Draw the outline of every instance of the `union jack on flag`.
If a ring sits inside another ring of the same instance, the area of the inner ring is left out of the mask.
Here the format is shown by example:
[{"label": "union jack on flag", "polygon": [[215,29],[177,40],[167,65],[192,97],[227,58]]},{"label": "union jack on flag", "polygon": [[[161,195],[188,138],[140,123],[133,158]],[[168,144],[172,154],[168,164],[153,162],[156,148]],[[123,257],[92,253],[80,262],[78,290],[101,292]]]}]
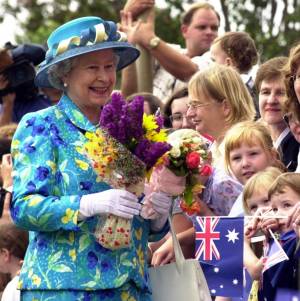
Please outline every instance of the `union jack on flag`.
[{"label": "union jack on flag", "polygon": [[216,227],[219,221],[219,217],[210,217],[206,218],[200,217],[196,217],[196,219],[200,227],[200,231],[196,231],[195,237],[196,241],[201,241],[199,247],[196,252],[195,256],[198,261],[203,254],[203,260],[212,260],[214,256],[218,261],[220,258],[220,254],[214,242],[214,240],[220,240],[220,232],[216,231],[215,230]]},{"label": "union jack on flag", "polygon": [[207,281],[211,295],[217,296],[234,297],[239,297],[243,296],[243,243],[244,217],[200,217],[198,216],[193,218],[195,230],[196,249],[195,250],[196,258],[200,263]]}]

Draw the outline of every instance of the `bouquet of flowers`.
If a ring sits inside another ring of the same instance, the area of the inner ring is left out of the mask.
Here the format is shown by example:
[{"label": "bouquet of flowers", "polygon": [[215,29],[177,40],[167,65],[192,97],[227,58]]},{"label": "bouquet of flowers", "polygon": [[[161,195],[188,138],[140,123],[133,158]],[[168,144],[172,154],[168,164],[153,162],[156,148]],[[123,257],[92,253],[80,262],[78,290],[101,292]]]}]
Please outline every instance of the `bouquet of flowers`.
[{"label": "bouquet of flowers", "polygon": [[[142,97],[136,97],[130,102],[126,102],[119,93],[114,93],[110,103],[106,104],[103,108],[100,119],[100,128],[94,133],[86,133],[87,141],[84,146],[84,152],[91,162],[97,174],[100,181],[104,181],[114,188],[125,189],[135,194],[139,197],[143,195],[144,187],[144,181],[147,173],[157,162],[171,147],[167,142],[167,136],[165,130],[161,130],[162,120],[152,115],[147,116],[143,113],[144,101]],[[130,242],[131,224],[130,220],[112,215],[109,215],[105,218],[101,217],[96,228],[95,235],[99,243],[105,247],[111,249],[115,249],[128,247]]]},{"label": "bouquet of flowers", "polygon": [[200,213],[200,207],[197,201],[197,195],[201,193],[208,176],[212,174],[211,159],[211,154],[208,149],[208,144],[203,137],[200,136],[198,132],[188,129],[182,129],[174,132],[169,135],[168,140],[172,147],[172,148],[164,157],[163,164],[158,164],[155,169],[150,180],[150,187],[152,184],[152,190],[160,190],[165,192],[174,196],[182,196],[180,206],[184,212],[186,212],[190,215]]}]

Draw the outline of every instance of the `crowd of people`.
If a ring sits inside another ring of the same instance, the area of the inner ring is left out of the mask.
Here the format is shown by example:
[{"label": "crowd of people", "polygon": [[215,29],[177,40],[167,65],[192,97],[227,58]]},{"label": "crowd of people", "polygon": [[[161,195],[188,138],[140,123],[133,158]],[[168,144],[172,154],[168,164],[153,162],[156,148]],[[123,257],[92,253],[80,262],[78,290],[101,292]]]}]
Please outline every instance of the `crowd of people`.
[{"label": "crowd of people", "polygon": [[[34,44],[29,53],[17,47],[4,47],[0,52],[0,147],[1,151],[0,228],[0,285],[3,301],[28,300],[151,300],[151,286],[147,269],[174,262],[174,252],[172,238],[169,232],[168,217],[171,211],[173,225],[185,257],[195,258],[195,233],[192,217],[186,214],[179,204],[179,199],[165,192],[163,183],[157,191],[145,195],[151,207],[150,213],[142,213],[144,201],[134,193],[113,185],[107,178],[96,173],[93,165],[80,150],[90,135],[101,131],[99,120],[103,106],[110,102],[112,93],[116,88],[116,72],[122,69],[120,92],[129,103],[137,96],[143,96],[145,114],[161,115],[167,134],[182,129],[192,129],[208,143],[212,161],[212,171],[206,179],[204,191],[194,196],[202,216],[249,217],[244,236],[244,268],[250,279],[242,298],[215,296],[215,301],[244,300],[274,301],[280,289],[298,290],[300,285],[299,273],[300,197],[300,44],[291,47],[288,57],[280,56],[261,62],[254,40],[245,32],[228,32],[219,36],[220,16],[213,6],[206,2],[198,2],[187,8],[181,19],[181,31],[186,48],[167,43],[155,34],[154,0],[137,1],[128,0],[120,16],[120,24],[97,17],[84,17],[69,21],[52,32],[47,41],[47,53]],[[96,239],[94,233],[99,221],[111,215],[131,220],[130,243],[126,248],[105,249]],[[275,234],[289,258],[264,272],[265,261],[260,243],[254,244],[251,239],[259,233],[264,236],[265,244],[272,240],[270,231]],[[136,63],[140,53],[137,46],[149,51],[153,61],[153,80],[153,91],[139,91]],[[35,77],[12,85],[13,72],[20,64],[20,51],[23,65],[25,60],[33,70]],[[32,53],[42,55],[42,59],[32,60]],[[148,11],[142,22],[138,17]],[[105,169],[109,161],[101,163]],[[113,139],[105,136],[109,144]]]}]

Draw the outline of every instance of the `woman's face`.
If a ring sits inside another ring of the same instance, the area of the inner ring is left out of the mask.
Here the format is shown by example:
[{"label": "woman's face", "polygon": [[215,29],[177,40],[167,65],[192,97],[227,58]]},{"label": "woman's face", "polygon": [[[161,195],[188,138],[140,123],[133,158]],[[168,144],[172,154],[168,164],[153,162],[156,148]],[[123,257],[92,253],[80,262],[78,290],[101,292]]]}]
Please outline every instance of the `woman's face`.
[{"label": "woman's face", "polygon": [[283,124],[284,126],[283,113],[281,107],[286,95],[285,91],[285,87],[284,83],[283,78],[279,78],[271,80],[266,81],[264,80],[262,81],[259,93],[259,109],[262,119],[269,125],[274,125]]},{"label": "woman's face", "polygon": [[71,71],[65,76],[64,81],[67,85],[67,94],[72,100],[82,111],[85,115],[94,114],[98,116],[102,106],[107,103],[115,86],[116,78],[116,59],[112,50],[108,49],[82,55],[75,59]]},{"label": "woman's face", "polygon": [[229,160],[231,170],[235,177],[244,185],[248,180],[252,176],[256,173],[263,170],[267,167],[272,165],[274,158],[272,154],[265,151],[263,147],[259,144],[253,145],[251,146],[243,142],[240,147],[230,151]]},{"label": "woman's face", "polygon": [[224,108],[224,102],[219,103],[214,99],[209,96],[206,97],[204,93],[201,93],[201,96],[190,95],[189,100],[187,115],[195,126],[195,129],[201,134],[207,134],[211,136],[217,140],[225,131],[227,127],[226,116]]},{"label": "woman's face", "polygon": [[193,128],[193,124],[189,118],[187,118],[188,102],[188,97],[184,97],[180,98],[174,99],[171,105],[171,115],[170,117],[173,129],[192,128]]},{"label": "woman's face", "polygon": [[294,85],[294,89],[299,103],[300,103],[300,61],[296,71],[295,76]]}]

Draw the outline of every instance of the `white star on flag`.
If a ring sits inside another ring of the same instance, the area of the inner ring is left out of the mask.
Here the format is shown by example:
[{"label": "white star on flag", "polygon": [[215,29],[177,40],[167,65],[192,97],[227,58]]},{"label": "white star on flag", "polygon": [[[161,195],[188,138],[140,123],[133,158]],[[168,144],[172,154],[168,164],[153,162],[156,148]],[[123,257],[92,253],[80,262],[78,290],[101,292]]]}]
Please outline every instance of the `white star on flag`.
[{"label": "white star on flag", "polygon": [[231,242],[235,243],[235,240],[239,240],[238,236],[239,234],[237,231],[236,233],[234,228],[232,231],[228,230],[227,229],[228,233],[226,236],[228,238],[228,242],[233,241]]}]

